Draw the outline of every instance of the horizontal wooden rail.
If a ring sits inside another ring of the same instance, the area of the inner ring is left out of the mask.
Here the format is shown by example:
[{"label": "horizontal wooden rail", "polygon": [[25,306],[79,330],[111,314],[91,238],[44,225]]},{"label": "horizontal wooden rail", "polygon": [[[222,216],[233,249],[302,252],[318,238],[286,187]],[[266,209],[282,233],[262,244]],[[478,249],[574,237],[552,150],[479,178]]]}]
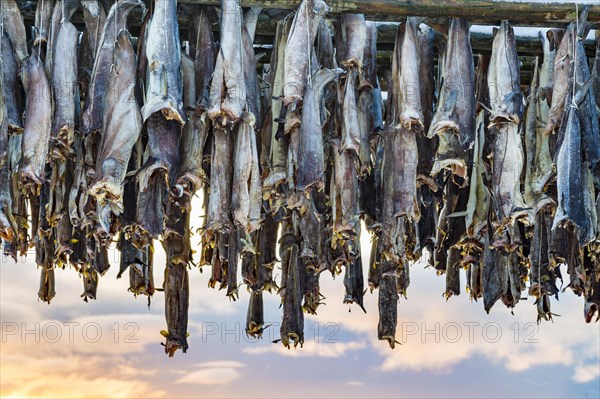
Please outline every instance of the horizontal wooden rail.
[{"label": "horizontal wooden rail", "polygon": [[[576,19],[576,8],[574,2],[538,1],[477,0],[410,0],[406,1],[392,0],[324,0],[331,8],[331,13],[349,12],[365,14],[368,19],[380,21],[399,21],[406,16],[421,16],[434,19],[444,19],[452,17],[466,17],[474,24],[489,25],[497,25],[502,20],[507,20],[514,25],[531,26],[563,27],[565,23],[571,22]],[[240,0],[241,6],[257,6],[270,9],[294,10],[300,5],[301,0]],[[586,4],[592,5],[589,15],[589,21],[600,21],[600,6],[597,1],[579,1],[579,8]],[[219,5],[221,0],[179,0],[180,3]]]}]

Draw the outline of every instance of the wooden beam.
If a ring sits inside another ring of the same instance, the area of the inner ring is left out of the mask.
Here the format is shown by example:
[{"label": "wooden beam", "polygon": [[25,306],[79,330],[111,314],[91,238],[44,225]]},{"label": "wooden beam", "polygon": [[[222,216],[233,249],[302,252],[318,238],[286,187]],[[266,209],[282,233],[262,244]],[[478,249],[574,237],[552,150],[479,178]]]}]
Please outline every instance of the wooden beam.
[{"label": "wooden beam", "polygon": [[[487,0],[403,0],[324,0],[331,8],[331,13],[335,14],[343,12],[362,13],[370,20],[385,21],[400,21],[407,16],[421,16],[434,19],[445,19],[453,17],[464,17],[469,19],[471,23],[483,25],[499,25],[501,20],[508,20],[512,25],[529,26],[564,27],[565,24],[576,20],[576,10],[574,2]],[[255,6],[272,9],[295,10],[302,0],[239,0],[242,7]],[[589,1],[579,1],[580,7],[584,4],[592,5],[589,14],[589,21],[600,21],[600,6],[597,2]],[[221,0],[179,0],[180,3],[219,5]]]}]

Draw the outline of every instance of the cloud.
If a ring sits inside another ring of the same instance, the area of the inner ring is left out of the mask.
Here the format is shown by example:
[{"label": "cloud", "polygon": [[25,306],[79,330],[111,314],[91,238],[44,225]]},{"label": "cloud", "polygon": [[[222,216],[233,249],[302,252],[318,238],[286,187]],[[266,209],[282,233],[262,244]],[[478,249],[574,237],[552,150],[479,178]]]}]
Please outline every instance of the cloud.
[{"label": "cloud", "polygon": [[600,377],[600,367],[598,361],[592,364],[580,365],[576,366],[574,375],[572,376],[572,380],[578,383],[585,383],[593,381]]},{"label": "cloud", "polygon": [[276,353],[280,355],[292,357],[315,357],[336,358],[345,356],[348,352],[363,349],[367,346],[365,342],[360,342],[356,341],[352,342],[322,343],[316,343],[312,341],[305,341],[303,348],[289,349],[286,348],[282,345],[276,345],[270,344],[244,348],[243,352],[248,354],[257,355],[271,353]]},{"label": "cloud", "polygon": [[246,365],[241,362],[237,361],[225,360],[219,360],[215,361],[209,361],[195,364],[193,367],[206,368],[241,368],[246,367],[244,366]]},{"label": "cloud", "polygon": [[215,367],[213,368],[206,368],[196,371],[187,373],[174,382],[177,384],[185,384],[208,385],[224,385],[240,379],[241,373],[236,368],[224,367]]},{"label": "cloud", "polygon": [[360,381],[356,381],[352,380],[346,382],[346,385],[353,386],[364,386],[364,383]]}]

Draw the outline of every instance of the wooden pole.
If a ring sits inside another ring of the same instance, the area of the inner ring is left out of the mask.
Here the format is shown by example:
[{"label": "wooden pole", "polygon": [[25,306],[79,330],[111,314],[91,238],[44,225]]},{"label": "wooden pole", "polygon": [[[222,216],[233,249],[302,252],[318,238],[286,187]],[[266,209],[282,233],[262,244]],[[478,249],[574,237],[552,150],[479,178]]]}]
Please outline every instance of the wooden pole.
[{"label": "wooden pole", "polygon": [[[433,19],[445,19],[453,17],[466,17],[474,24],[487,25],[499,25],[501,20],[508,20],[512,25],[529,26],[564,27],[565,24],[576,20],[576,8],[574,2],[538,1],[480,0],[410,0],[406,1],[392,0],[324,0],[331,8],[331,13],[335,14],[343,12],[362,13],[370,20],[385,21],[400,21],[407,16],[421,16]],[[302,0],[239,0],[242,6],[256,6],[271,9],[296,10]],[[583,5],[592,5],[589,14],[589,21],[600,21],[600,6],[597,1],[578,1],[580,11]],[[219,5],[221,0],[179,0],[180,3]]]}]

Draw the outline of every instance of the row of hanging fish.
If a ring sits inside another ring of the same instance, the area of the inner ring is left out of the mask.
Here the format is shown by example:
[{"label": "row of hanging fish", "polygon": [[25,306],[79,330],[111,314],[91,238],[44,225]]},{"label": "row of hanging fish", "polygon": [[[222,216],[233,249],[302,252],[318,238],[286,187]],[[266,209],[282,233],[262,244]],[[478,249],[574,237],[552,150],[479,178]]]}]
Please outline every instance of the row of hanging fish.
[{"label": "row of hanging fish", "polygon": [[[511,310],[526,292],[535,298],[539,319],[551,320],[550,297],[558,298],[565,268],[572,292],[583,297],[585,321],[590,322],[600,307],[600,134],[598,129],[600,101],[600,43],[591,69],[582,42],[589,30],[584,10],[578,23],[540,35],[544,56],[535,60],[530,88],[522,90],[514,30],[505,20],[494,32],[492,55],[472,55],[467,19],[452,19],[441,37],[418,18],[408,18],[399,24],[390,69],[379,77],[377,63],[377,24],[357,14],[342,14],[332,21],[325,18],[330,8],[323,0],[304,0],[293,15],[278,21],[271,56],[259,74],[253,44],[260,8],[242,9],[236,0],[222,0],[221,9],[156,0],[148,11],[141,0],[119,0],[112,5],[102,0],[39,0],[33,36],[29,42],[16,0],[2,1],[0,137],[0,231],[5,253],[15,258],[34,246],[41,273],[39,299],[49,302],[55,295],[55,268],[70,266],[82,276],[85,302],[96,297],[100,277],[110,268],[107,249],[115,241],[121,254],[119,275],[128,274],[132,294],[151,297],[157,291],[164,291],[167,329],[162,332],[167,355],[186,349],[189,294],[188,272],[192,265],[210,269],[209,287],[222,289],[234,301],[242,284],[250,291],[245,333],[259,338],[264,330],[263,292],[280,294],[282,306],[281,341],[287,348],[304,342],[304,313],[315,314],[324,299],[318,286],[322,271],[344,276],[345,302],[363,308],[364,292],[378,290],[378,337],[395,347],[399,297],[409,295],[410,267],[419,259],[446,278],[445,298],[461,294],[461,270],[466,270],[465,289],[474,301],[482,299],[487,313],[499,299]],[[161,241],[167,260],[162,288],[155,287],[153,271],[154,240]],[[132,10],[143,17],[135,47],[126,25]],[[365,274],[359,237],[369,232],[372,248]],[[192,197],[203,198],[202,220],[190,220]],[[179,38],[178,13],[188,15],[187,37]],[[82,10],[85,29],[80,33],[69,19]]]}]

